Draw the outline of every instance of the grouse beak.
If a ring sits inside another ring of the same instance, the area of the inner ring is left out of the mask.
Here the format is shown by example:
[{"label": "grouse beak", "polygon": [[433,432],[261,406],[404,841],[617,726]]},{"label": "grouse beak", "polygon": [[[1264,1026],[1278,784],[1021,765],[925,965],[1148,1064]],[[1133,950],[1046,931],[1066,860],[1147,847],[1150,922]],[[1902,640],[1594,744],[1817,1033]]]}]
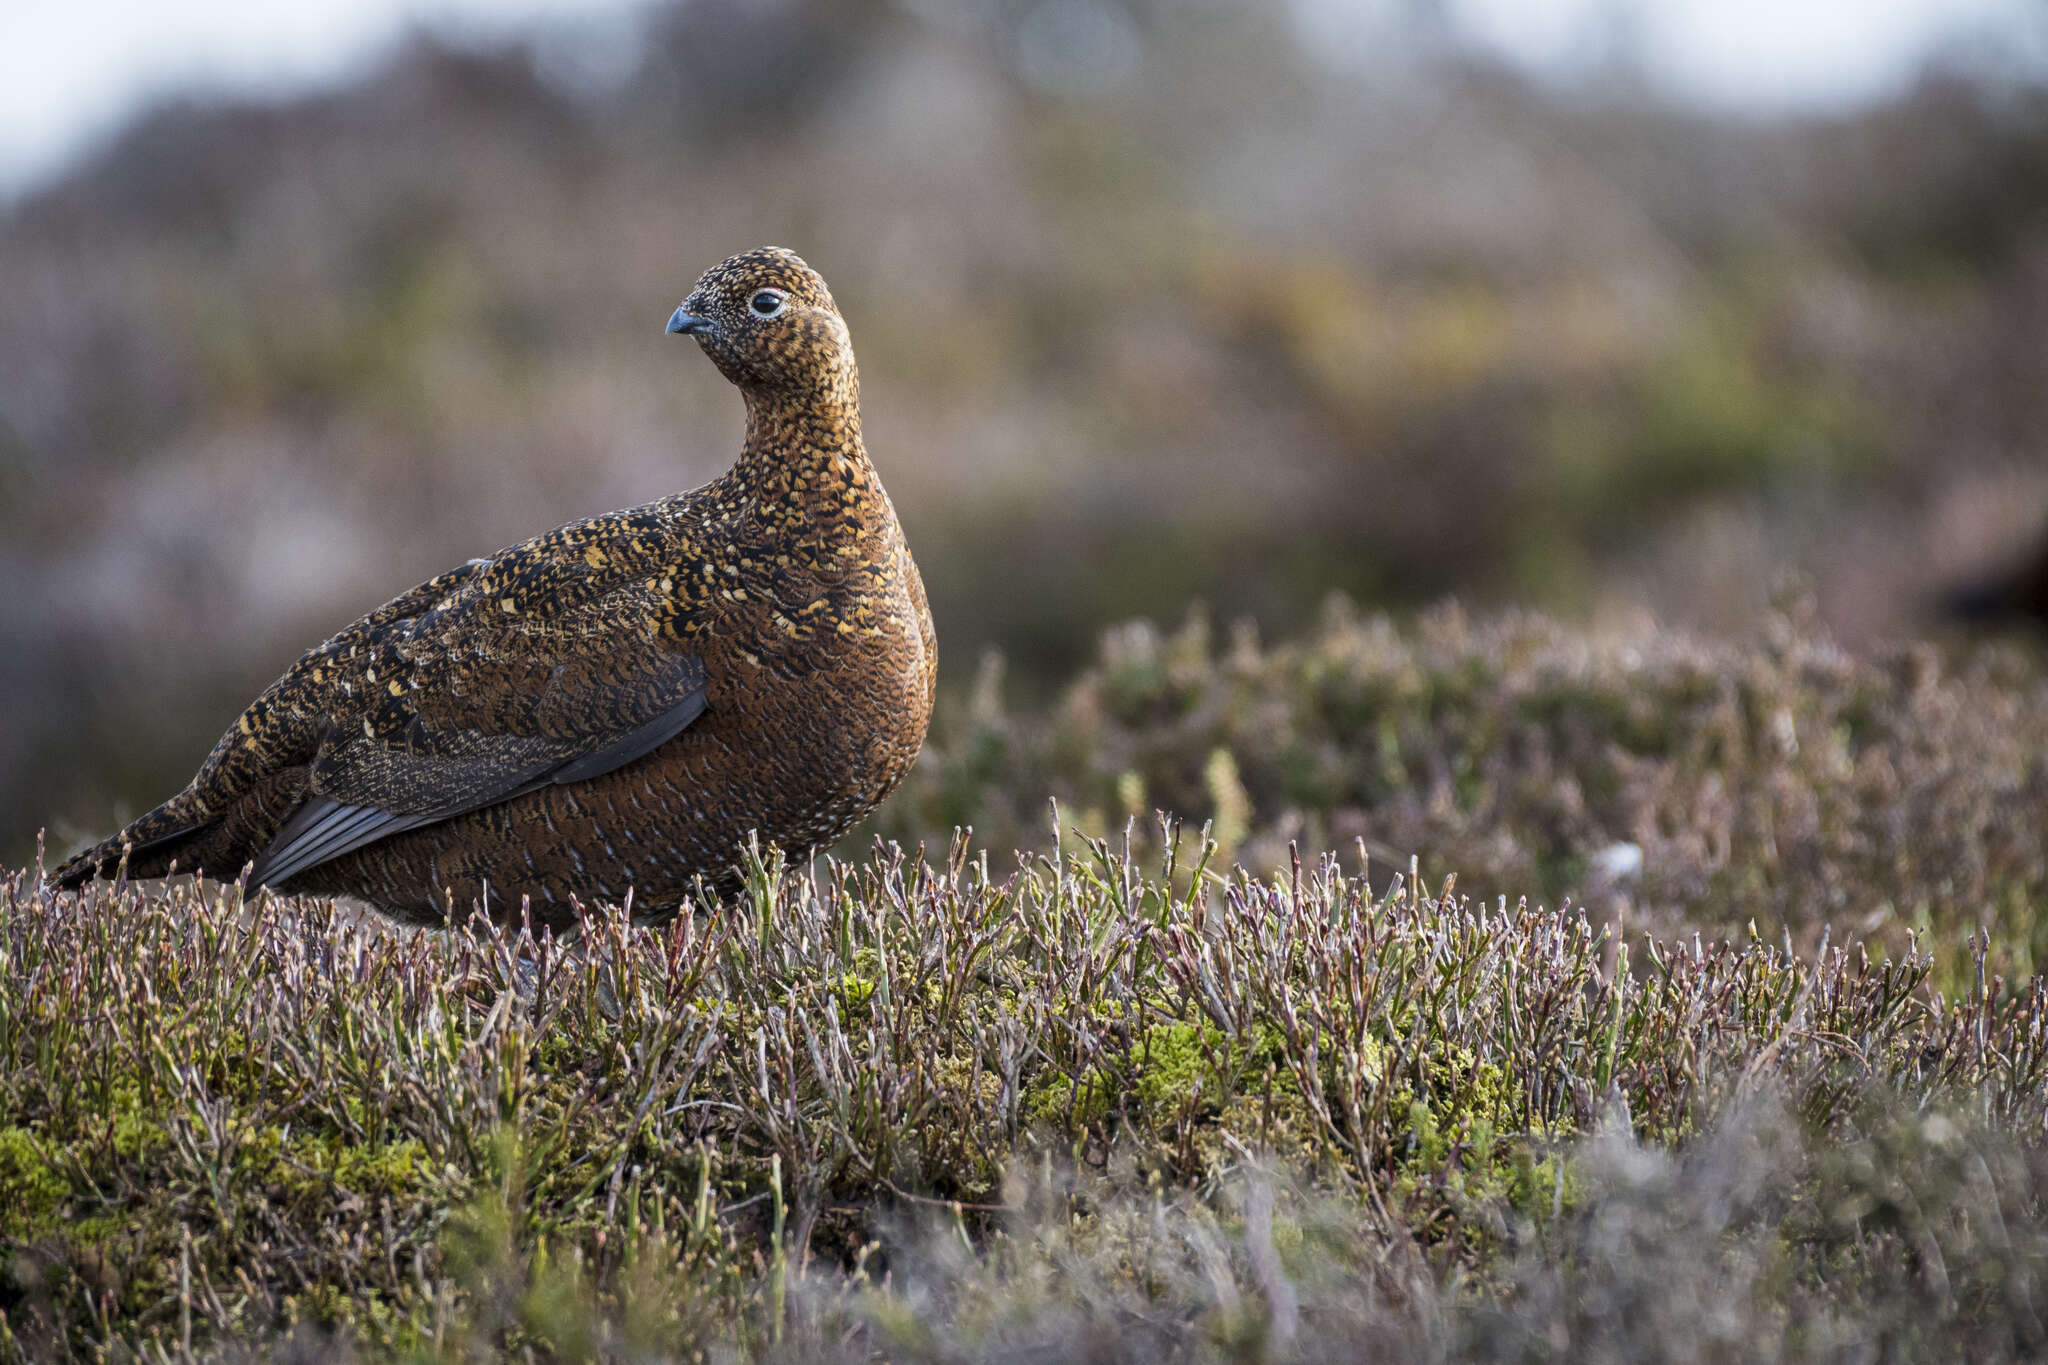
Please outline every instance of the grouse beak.
[{"label": "grouse beak", "polygon": [[713,323],[709,318],[688,312],[684,307],[678,307],[669,319],[665,329],[667,334],[678,334],[695,335],[707,333],[713,329]]}]

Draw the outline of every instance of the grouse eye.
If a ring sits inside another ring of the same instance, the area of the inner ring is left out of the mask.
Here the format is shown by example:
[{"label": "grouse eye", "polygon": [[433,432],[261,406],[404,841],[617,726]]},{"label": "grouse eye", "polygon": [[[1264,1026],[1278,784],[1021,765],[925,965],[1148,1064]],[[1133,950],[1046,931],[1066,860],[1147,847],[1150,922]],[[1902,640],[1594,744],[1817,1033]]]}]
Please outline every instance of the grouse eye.
[{"label": "grouse eye", "polygon": [[753,295],[750,301],[750,306],[753,312],[761,317],[768,318],[778,315],[785,305],[786,296],[775,290],[762,290]]}]

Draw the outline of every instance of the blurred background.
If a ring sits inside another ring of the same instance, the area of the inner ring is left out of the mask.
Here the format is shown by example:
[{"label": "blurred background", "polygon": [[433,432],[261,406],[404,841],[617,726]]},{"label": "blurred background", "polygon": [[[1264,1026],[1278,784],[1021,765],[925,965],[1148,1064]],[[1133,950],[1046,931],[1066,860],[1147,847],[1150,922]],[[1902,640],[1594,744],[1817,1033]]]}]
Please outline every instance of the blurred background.
[{"label": "blurred background", "polygon": [[1013,694],[1046,693],[1093,652],[1104,626],[1139,614],[1177,620],[1192,598],[1278,636],[1313,618],[1333,589],[1371,607],[1533,605],[1579,623],[1629,618],[1740,638],[1793,583],[1816,624],[1851,650],[1937,631],[1941,595],[2015,560],[2048,522],[2048,12],[2041,0],[1294,0],[687,0],[683,3],[108,3],[0,19],[0,857],[102,833],[179,788],[238,709],[306,646],[420,578],[572,518],[643,501],[714,477],[738,449],[741,406],[703,359],[659,329],[699,270],[762,241],[796,247],[832,282],[860,349],[869,441],[923,566],[943,644],[945,688],[967,691],[984,647],[1002,649]]}]

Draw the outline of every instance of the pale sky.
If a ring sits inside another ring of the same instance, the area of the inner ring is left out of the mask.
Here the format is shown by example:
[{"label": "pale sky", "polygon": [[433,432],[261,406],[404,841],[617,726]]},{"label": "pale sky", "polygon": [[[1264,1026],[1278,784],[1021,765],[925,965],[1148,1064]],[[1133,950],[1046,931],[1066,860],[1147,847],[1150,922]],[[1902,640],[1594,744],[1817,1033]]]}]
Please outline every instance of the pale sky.
[{"label": "pale sky", "polygon": [[539,22],[595,17],[628,18],[643,0],[0,0],[0,192],[15,190],[51,173],[154,96],[222,88],[256,95],[284,95],[344,80],[376,59],[412,27],[490,34],[516,33]]},{"label": "pale sky", "polygon": [[1994,47],[2000,60],[2038,70],[2048,51],[2048,0],[1447,0],[1462,26],[1486,44],[1539,69],[1566,70],[1598,54],[1599,35],[1620,26],[1632,31],[1648,76],[1680,98],[1713,108],[1763,112],[1852,106],[1898,91],[1926,58],[1946,45],[1971,44],[1980,58]]},{"label": "pale sky", "polygon": [[[348,78],[414,25],[502,33],[535,23],[599,17],[621,31],[647,0],[0,0],[0,194],[17,192],[52,174],[154,95],[225,87],[240,93],[287,94]],[[1960,38],[2039,69],[2048,53],[2048,0],[1441,0],[1453,23],[1483,44],[1536,72],[1564,76],[1599,61],[1617,32],[1626,33],[1650,76],[1682,98],[1713,108],[1756,111],[1845,106],[1882,96],[1903,84],[1926,54]],[[1364,41],[1415,0],[1293,0],[1308,26],[1330,42]]]}]

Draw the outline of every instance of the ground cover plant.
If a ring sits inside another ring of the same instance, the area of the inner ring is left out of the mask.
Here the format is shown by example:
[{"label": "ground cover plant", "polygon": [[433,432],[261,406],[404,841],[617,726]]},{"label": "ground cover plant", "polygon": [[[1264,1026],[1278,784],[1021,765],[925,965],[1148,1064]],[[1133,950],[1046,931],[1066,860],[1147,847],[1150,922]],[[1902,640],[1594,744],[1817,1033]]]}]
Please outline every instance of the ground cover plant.
[{"label": "ground cover plant", "polygon": [[[755,858],[746,894],[652,930],[596,909],[572,944],[513,932],[397,933],[332,906],[205,882],[52,893],[32,866],[0,876],[0,1358],[1028,1360],[2028,1359],[2048,1348],[2039,1299],[2048,1263],[2048,996],[2030,969],[2038,830],[2010,813],[2037,785],[2038,672],[2017,652],[1853,658],[1791,628],[1757,649],[1664,636],[1605,641],[1531,618],[1434,618],[1411,633],[1337,609],[1318,632],[1276,646],[1130,627],[1043,715],[1002,705],[993,674],[956,711],[883,829],[915,837],[966,811],[994,836],[875,847],[803,870]],[[1598,848],[1634,834],[1644,862],[1634,878],[1595,879]],[[1211,819],[1210,834],[1126,815],[1144,797]],[[1512,878],[1594,892],[1587,906],[1515,894]],[[1868,919],[1874,895],[1926,913]],[[1060,834],[1029,810],[1061,796]]]},{"label": "ground cover plant", "polygon": [[1417,859],[1432,884],[1454,873],[1469,892],[1558,903],[1570,896],[1595,914],[1670,935],[1757,926],[1811,948],[1828,928],[1901,951],[1916,933],[1952,988],[1975,970],[1960,946],[1979,927],[1989,930],[1993,970],[2026,977],[2048,958],[2048,824],[2048,687],[2035,650],[2010,641],[1948,652],[1920,642],[1851,653],[1833,643],[1791,589],[1753,642],[1714,639],[1638,625],[1594,632],[1525,612],[1471,618],[1454,606],[1424,614],[1409,628],[1333,597],[1313,630],[1267,645],[1244,623],[1220,630],[1200,608],[1171,630],[1140,621],[1106,632],[1095,659],[1043,709],[1005,703],[1001,659],[989,655],[971,692],[943,708],[924,762],[875,828],[907,844],[941,844],[962,824],[992,848],[1043,847],[1051,833],[1043,801],[1056,796],[1068,823],[1098,834],[1133,832],[1150,849],[1158,807],[1210,822],[1224,859],[1264,871],[1286,866],[1290,847],[1369,851],[1384,878]]}]

